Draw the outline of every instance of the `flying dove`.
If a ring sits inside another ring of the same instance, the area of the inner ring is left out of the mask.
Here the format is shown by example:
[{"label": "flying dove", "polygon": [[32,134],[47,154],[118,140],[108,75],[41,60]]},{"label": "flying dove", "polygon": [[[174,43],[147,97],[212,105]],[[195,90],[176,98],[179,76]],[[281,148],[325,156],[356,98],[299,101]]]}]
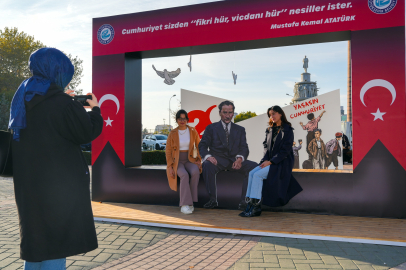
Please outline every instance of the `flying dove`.
[{"label": "flying dove", "polygon": [[235,84],[236,86],[237,74],[234,74],[233,70],[232,73],[233,78],[234,82],[234,86]]},{"label": "flying dove", "polygon": [[175,80],[171,79],[176,77],[181,73],[181,69],[179,67],[176,71],[168,72],[165,68],[164,71],[160,71],[156,70],[156,69],[153,64],[152,66],[153,68],[156,72],[158,76],[165,79],[164,82],[165,83],[168,85],[171,85],[175,83]]},{"label": "flying dove", "polygon": [[187,65],[188,65],[189,69],[190,67],[190,73],[192,70],[192,61],[191,63],[192,59],[191,54],[190,56],[190,60]]}]

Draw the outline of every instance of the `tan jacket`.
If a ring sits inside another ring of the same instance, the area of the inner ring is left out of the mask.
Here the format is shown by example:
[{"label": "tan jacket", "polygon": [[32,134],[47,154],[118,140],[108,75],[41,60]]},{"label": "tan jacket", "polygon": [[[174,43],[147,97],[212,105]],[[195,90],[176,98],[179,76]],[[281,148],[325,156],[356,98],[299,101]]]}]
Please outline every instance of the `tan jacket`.
[{"label": "tan jacket", "polygon": [[[318,149],[316,139],[314,138],[309,144],[308,149],[312,156],[315,158],[317,157],[317,153]],[[321,149],[321,157],[325,157],[326,155],[326,148],[324,143],[322,139],[320,137]]]},{"label": "tan jacket", "polygon": [[[178,128],[174,128],[169,134],[167,139],[166,150],[167,172],[167,176],[170,188],[175,191],[177,191],[177,171],[179,160],[179,139]],[[190,134],[189,154],[188,158],[190,162],[194,163],[198,162],[199,166],[200,173],[202,173],[201,158],[198,148],[198,145],[200,141],[200,138],[195,128],[187,126],[189,130]],[[198,152],[196,160],[193,158],[193,154],[194,144]],[[168,169],[172,167],[175,173],[175,179],[171,176]]]}]

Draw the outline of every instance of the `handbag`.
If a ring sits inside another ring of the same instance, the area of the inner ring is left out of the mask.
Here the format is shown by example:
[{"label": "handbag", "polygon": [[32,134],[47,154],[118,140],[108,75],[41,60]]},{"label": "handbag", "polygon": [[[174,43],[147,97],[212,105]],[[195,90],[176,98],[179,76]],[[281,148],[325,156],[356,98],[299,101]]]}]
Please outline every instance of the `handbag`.
[{"label": "handbag", "polygon": [[13,176],[13,172],[12,155],[11,148],[13,136],[12,132],[8,131],[0,131],[0,176],[4,177],[8,177]]}]

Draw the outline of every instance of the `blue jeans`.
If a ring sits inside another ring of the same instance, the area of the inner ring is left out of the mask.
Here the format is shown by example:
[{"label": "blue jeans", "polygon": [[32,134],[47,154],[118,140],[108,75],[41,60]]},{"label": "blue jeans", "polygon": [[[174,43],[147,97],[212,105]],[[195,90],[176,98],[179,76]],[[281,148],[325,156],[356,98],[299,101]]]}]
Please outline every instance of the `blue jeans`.
[{"label": "blue jeans", "polygon": [[24,266],[24,270],[65,270],[66,268],[66,258],[61,259],[49,260],[48,260],[40,262],[29,262],[25,261]]},{"label": "blue jeans", "polygon": [[259,199],[259,201],[262,197],[262,194],[263,180],[267,179],[268,174],[270,166],[270,164],[268,167],[262,168],[258,166],[249,172],[249,179],[246,196],[247,197],[254,199]]}]

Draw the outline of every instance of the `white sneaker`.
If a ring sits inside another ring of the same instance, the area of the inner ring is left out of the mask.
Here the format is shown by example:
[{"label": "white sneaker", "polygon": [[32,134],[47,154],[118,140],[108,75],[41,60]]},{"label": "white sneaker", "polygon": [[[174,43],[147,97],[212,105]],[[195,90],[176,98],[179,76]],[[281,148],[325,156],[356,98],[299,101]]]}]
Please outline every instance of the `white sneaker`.
[{"label": "white sneaker", "polygon": [[189,208],[193,213],[194,211],[194,206],[192,205],[193,206],[189,206]]},{"label": "white sneaker", "polygon": [[185,205],[181,207],[181,212],[185,214],[192,214],[192,212],[189,206],[187,205]]}]

